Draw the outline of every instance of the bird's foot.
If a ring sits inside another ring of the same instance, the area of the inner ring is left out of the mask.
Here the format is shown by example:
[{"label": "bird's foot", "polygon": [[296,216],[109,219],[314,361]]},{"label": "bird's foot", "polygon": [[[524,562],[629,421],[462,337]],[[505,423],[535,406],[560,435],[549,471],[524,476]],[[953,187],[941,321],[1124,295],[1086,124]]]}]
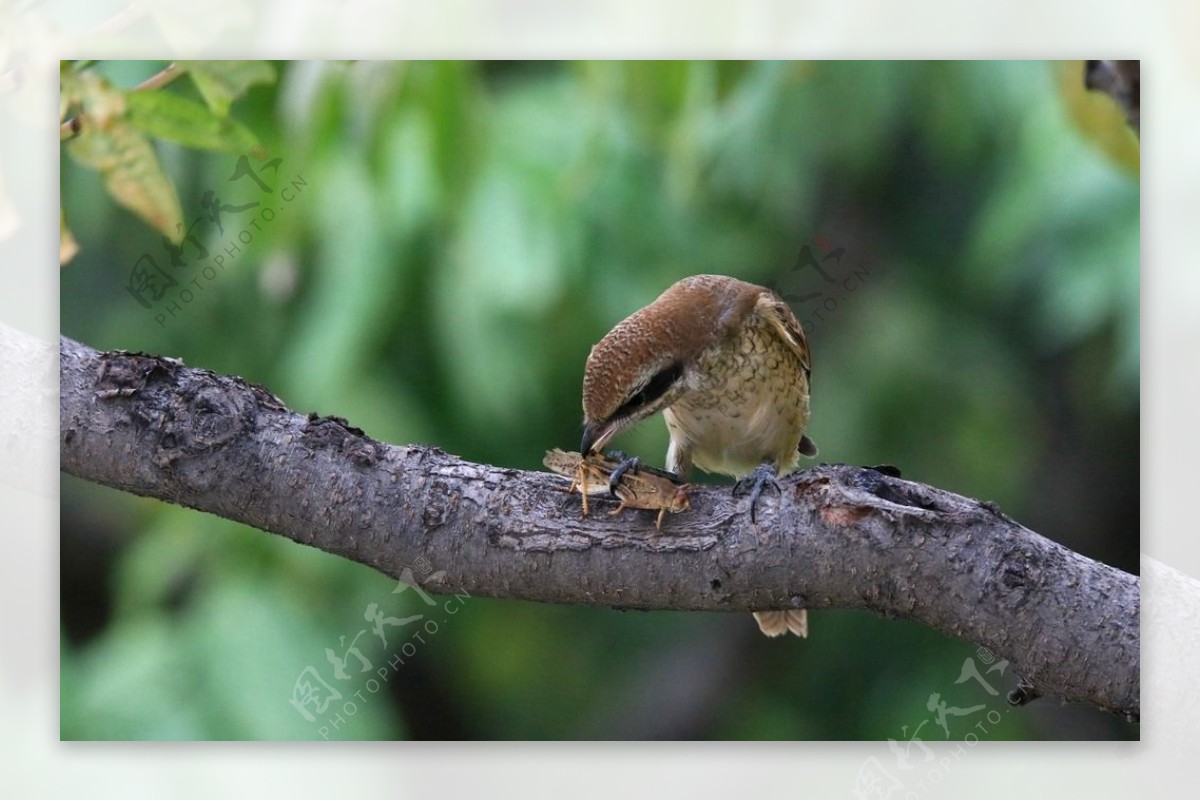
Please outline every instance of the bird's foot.
[{"label": "bird's foot", "polygon": [[782,496],[782,489],[777,477],[777,472],[774,466],[769,463],[765,462],[757,467],[752,475],[738,481],[734,487],[734,495],[742,493],[749,489],[750,514],[752,523],[756,523],[756,504],[765,487],[770,487]]},{"label": "bird's foot", "polygon": [[609,478],[609,492],[612,497],[618,497],[616,490],[622,477],[628,472],[637,473],[640,466],[640,461],[638,457],[629,457],[620,451],[611,451],[607,454],[608,458],[618,461],[620,463],[612,471]]}]

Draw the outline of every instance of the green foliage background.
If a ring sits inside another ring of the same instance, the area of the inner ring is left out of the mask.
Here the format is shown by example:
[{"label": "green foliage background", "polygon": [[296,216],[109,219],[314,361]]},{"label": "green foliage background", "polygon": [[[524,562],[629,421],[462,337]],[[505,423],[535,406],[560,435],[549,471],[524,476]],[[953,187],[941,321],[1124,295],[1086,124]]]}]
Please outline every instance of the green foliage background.
[{"label": "green foliage background", "polygon": [[[582,366],[592,342],[681,276],[715,271],[774,286],[797,300],[796,314],[809,322],[814,364],[812,433],[826,462],[898,464],[908,477],[995,502],[1030,527],[1088,555],[1136,572],[1138,548],[1139,197],[1137,144],[1107,99],[1083,93],[1080,62],[594,63],[276,63],[276,82],[251,86],[231,112],[281,162],[268,194],[229,179],[238,156],[155,144],[184,212],[211,253],[241,247],[210,281],[195,257],[171,270],[193,298],[143,309],[124,288],[142,253],[165,254],[159,234],[110,201],[97,174],[63,158],[61,198],[80,252],[62,272],[62,332],[96,347],[158,352],[267,385],[296,410],[341,415],[382,441],[431,443],[469,459],[537,470],[545,449],[578,443]],[[331,738],[541,738],[962,739],[1134,738],[1138,728],[1099,712],[1045,700],[1016,712],[972,681],[955,684],[974,647],[913,624],[858,612],[814,611],[809,640],[766,641],[747,615],[623,612],[471,598],[375,693],[361,674],[337,683],[323,653],[362,630],[368,603],[397,618],[425,611],[421,599],[370,569],[209,516],[62,477],[61,735],[67,739],[278,739]],[[296,677],[310,664],[357,704],[340,725],[307,721],[288,703]],[[257,211],[224,214],[221,234],[200,201],[207,189],[229,205],[257,200],[280,211],[244,244],[235,240]],[[661,465],[667,436],[659,419],[624,436],[619,447]],[[166,66],[155,62],[101,63],[92,68],[126,89]],[[804,244],[821,257],[843,248],[832,285],[796,263]],[[953,706],[987,708],[937,725],[930,694]],[[376,668],[390,657],[369,632],[359,643]],[[202,102],[194,87],[179,83],[161,91]],[[1001,692],[1013,686],[1012,670],[987,676]]]}]

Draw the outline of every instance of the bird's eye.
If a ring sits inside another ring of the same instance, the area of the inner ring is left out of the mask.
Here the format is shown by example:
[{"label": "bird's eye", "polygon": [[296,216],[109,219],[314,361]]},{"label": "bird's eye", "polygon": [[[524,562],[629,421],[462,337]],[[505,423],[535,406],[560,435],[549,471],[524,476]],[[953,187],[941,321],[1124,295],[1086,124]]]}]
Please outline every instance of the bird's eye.
[{"label": "bird's eye", "polygon": [[683,365],[678,362],[674,362],[654,375],[613,414],[613,418],[623,417],[652,404],[662,396],[680,377],[683,371]]}]

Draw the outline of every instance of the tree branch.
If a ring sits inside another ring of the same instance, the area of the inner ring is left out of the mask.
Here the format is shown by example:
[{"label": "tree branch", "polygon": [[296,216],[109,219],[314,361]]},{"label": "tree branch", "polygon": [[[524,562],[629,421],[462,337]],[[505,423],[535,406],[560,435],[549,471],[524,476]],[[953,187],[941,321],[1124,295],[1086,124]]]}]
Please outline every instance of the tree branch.
[{"label": "tree branch", "polygon": [[866,609],[887,617],[912,619],[987,647],[1010,661],[1028,692],[1014,704],[1040,693],[1093,704],[1136,720],[1139,714],[1139,579],[1069,550],[1023,527],[991,505],[865,468],[824,464],[784,479],[782,494],[762,496],[757,527],[726,488],[694,488],[690,512],[669,515],[658,533],[652,512],[596,513],[581,520],[579,497],[565,494],[561,476],[469,463],[428,446],[394,446],[374,441],[339,419],[296,415],[263,387],[156,356],[95,350],[61,338],[60,446],[62,470],[97,483],[206,511],[369,565],[395,578],[421,557],[438,568],[427,589],[508,598],[629,608],[726,611],[793,607]]}]

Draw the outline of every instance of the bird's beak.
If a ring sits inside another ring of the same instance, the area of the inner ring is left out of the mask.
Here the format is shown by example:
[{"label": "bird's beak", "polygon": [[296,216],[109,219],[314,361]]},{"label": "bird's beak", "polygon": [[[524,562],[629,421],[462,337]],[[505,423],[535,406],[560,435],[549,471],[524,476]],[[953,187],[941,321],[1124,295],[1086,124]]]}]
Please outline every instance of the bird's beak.
[{"label": "bird's beak", "polygon": [[580,449],[580,453],[586,456],[593,450],[600,451],[612,436],[614,432],[614,427],[610,425],[591,423],[587,423],[584,428]]}]

